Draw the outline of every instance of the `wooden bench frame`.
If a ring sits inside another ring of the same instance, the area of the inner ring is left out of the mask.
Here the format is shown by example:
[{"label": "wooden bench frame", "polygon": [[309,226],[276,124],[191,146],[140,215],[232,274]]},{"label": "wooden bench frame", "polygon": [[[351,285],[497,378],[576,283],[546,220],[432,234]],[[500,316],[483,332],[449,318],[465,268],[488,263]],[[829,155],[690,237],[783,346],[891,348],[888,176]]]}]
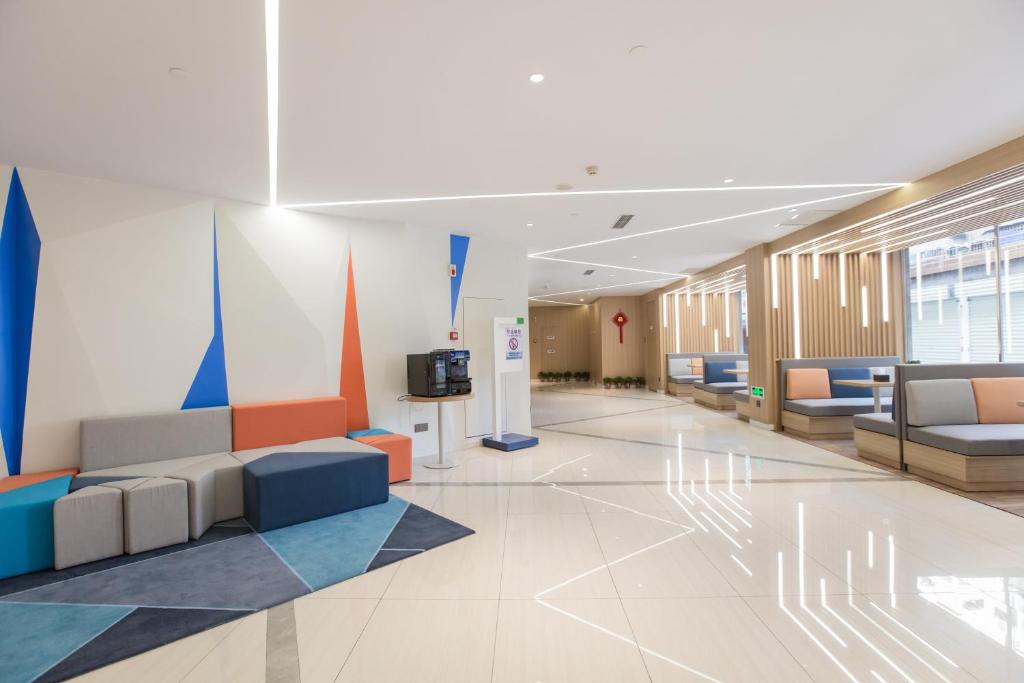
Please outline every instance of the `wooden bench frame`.
[{"label": "wooden bench frame", "polygon": [[900,441],[896,437],[869,430],[861,429],[855,427],[853,431],[853,437],[858,456],[867,459],[898,469],[901,469]]}]

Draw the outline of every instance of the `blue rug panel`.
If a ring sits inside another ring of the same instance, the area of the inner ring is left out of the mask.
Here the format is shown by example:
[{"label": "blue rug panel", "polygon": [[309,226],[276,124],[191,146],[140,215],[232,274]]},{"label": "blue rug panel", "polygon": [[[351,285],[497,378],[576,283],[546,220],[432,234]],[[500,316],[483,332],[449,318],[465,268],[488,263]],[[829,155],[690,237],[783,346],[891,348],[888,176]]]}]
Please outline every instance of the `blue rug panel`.
[{"label": "blue rug panel", "polygon": [[31,681],[45,672],[80,647],[103,632],[131,612],[129,607],[95,605],[47,605],[0,603],[0,622],[3,626],[0,642],[0,681],[15,683]]},{"label": "blue rug panel", "polygon": [[39,678],[35,683],[48,683],[52,681],[64,681],[116,661],[130,657],[179,639],[220,625],[249,614],[223,610],[138,608],[74,652]]},{"label": "blue rug panel", "polygon": [[306,587],[254,533],[237,538],[184,550],[147,562],[135,563],[22,592],[2,599],[20,602],[77,603],[162,607],[243,609],[260,609],[272,606],[309,592]]},{"label": "blue rug panel", "polygon": [[410,505],[402,499],[392,495],[386,503],[259,534],[267,544],[315,591],[364,572]]}]

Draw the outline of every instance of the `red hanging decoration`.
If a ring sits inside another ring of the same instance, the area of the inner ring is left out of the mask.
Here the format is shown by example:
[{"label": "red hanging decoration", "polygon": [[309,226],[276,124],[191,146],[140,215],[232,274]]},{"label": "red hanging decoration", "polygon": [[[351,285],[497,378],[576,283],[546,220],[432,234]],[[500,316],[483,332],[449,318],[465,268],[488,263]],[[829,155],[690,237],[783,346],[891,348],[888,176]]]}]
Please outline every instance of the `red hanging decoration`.
[{"label": "red hanging decoration", "polygon": [[612,317],[611,321],[619,328],[619,343],[623,345],[623,328],[629,321],[628,317],[620,310]]}]

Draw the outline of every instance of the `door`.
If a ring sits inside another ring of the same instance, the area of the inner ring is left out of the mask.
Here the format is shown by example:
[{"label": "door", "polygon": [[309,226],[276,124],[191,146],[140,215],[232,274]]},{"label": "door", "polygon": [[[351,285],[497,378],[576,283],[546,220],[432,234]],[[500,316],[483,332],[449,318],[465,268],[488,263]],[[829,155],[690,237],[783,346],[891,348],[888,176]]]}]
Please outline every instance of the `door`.
[{"label": "door", "polygon": [[658,342],[660,332],[659,328],[658,307],[657,299],[645,303],[645,325],[643,338],[645,359],[645,375],[648,388],[653,391],[662,388],[661,381],[661,370],[663,366]]},{"label": "door", "polygon": [[551,372],[556,371],[561,372],[567,370],[561,366],[562,362],[559,350],[560,335],[558,326],[554,325],[546,325],[541,328],[541,345],[542,353],[541,368],[546,371]]},{"label": "door", "polygon": [[[500,316],[503,299],[479,298],[463,297],[463,319],[464,347],[470,351],[470,372],[472,379],[474,399],[464,402],[466,438],[476,438],[491,435],[493,431],[493,318]],[[507,430],[508,390],[505,386],[505,396],[503,422],[503,430]]]}]

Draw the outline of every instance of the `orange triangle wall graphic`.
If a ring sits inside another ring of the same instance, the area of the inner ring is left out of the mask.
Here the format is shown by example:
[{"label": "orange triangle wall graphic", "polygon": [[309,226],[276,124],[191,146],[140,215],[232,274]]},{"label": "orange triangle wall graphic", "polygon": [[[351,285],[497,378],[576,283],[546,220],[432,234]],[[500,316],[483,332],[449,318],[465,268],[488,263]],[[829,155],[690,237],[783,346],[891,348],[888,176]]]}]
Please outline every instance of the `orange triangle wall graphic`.
[{"label": "orange triangle wall graphic", "polygon": [[353,265],[353,255],[350,247],[348,266],[341,362],[340,395],[346,399],[348,430],[369,429],[369,421],[360,338]]}]

